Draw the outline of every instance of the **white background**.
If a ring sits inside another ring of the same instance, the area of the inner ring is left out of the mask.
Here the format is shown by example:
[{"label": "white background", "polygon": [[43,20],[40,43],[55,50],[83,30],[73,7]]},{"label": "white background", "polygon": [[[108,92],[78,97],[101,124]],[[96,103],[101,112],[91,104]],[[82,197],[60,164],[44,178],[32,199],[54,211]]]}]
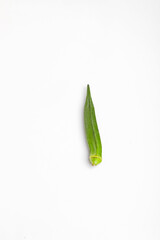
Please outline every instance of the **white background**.
[{"label": "white background", "polygon": [[[160,240],[160,234],[160,4],[160,0],[106,1],[99,0],[91,1],[82,0],[76,1],[33,0],[28,1],[20,0],[0,0],[0,240],[65,240]],[[87,82],[90,85],[102,142],[103,152],[103,162],[96,167],[92,167],[88,160],[89,153],[85,138],[83,122],[83,110],[85,99]]]}]

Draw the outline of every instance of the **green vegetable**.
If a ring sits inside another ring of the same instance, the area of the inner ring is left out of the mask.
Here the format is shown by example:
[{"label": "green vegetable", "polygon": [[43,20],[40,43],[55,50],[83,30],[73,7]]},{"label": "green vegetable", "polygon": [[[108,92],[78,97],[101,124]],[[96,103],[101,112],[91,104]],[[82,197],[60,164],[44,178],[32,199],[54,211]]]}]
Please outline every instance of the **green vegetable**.
[{"label": "green vegetable", "polygon": [[102,148],[100,136],[97,124],[95,113],[95,111],[91,96],[90,89],[89,85],[87,85],[87,93],[85,105],[84,110],[84,121],[86,136],[90,152],[90,161],[92,165],[98,165],[102,160]]}]

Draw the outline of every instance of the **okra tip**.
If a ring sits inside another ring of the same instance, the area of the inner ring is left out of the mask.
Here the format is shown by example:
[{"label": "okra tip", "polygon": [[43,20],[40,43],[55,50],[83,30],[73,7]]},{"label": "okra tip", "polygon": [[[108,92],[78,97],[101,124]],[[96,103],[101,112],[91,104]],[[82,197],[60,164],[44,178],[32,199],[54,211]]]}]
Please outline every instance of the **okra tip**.
[{"label": "okra tip", "polygon": [[87,95],[90,95],[90,87],[88,83],[87,86]]}]

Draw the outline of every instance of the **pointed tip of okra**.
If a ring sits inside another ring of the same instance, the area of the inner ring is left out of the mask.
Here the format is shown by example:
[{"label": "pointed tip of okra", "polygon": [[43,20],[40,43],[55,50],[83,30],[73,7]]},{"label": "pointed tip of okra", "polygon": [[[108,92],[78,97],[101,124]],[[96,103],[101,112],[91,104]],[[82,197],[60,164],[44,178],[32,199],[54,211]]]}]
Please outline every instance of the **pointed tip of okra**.
[{"label": "pointed tip of okra", "polygon": [[87,86],[87,95],[90,95],[90,87],[88,83]]}]

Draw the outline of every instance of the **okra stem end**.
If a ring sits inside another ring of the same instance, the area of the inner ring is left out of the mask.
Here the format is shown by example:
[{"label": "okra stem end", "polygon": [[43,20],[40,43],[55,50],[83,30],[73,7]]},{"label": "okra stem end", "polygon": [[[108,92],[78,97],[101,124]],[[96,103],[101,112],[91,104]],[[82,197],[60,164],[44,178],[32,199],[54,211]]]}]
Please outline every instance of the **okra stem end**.
[{"label": "okra stem end", "polygon": [[97,165],[102,162],[102,158],[100,156],[94,155],[90,155],[90,158],[89,156],[91,164],[96,166]]}]

